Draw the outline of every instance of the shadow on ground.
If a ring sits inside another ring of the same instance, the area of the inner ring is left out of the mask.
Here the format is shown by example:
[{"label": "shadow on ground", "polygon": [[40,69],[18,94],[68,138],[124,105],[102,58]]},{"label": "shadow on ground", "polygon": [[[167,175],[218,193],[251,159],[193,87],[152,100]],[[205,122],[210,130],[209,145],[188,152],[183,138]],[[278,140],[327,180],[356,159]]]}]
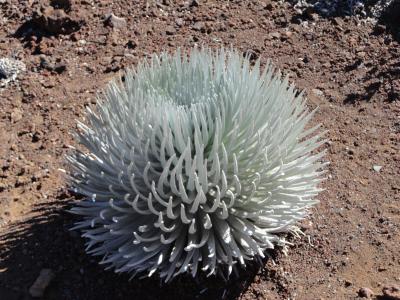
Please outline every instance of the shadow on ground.
[{"label": "shadow on ground", "polygon": [[400,1],[397,0],[392,2],[379,19],[377,27],[375,29],[376,33],[379,33],[380,29],[379,25],[384,25],[386,30],[392,35],[393,39],[397,41],[398,42],[400,42]]},{"label": "shadow on ground", "polygon": [[[345,104],[353,104],[360,101],[370,101],[377,92],[384,92],[387,96],[386,101],[389,102],[400,100],[400,53],[393,53],[393,59],[389,62],[384,59],[386,58],[380,58],[380,61],[369,69],[364,79],[363,80],[369,83],[363,92],[349,94],[344,101]],[[383,13],[375,26],[373,34],[378,35],[383,35],[385,44],[389,44],[393,41],[400,42],[400,1],[393,1]],[[356,61],[353,66],[349,66],[349,71],[359,67],[362,61]]]},{"label": "shadow on ground", "polygon": [[388,64],[388,68],[383,70],[379,65],[373,67],[368,71],[364,80],[370,83],[368,85],[363,92],[349,94],[344,101],[345,104],[353,104],[360,101],[370,101],[374,95],[381,91],[385,92],[387,95],[386,102],[392,102],[400,99],[400,61],[399,61]]},{"label": "shadow on ground", "polygon": [[[118,275],[110,271],[105,271],[97,264],[95,260],[84,253],[84,242],[77,232],[69,231],[74,222],[74,216],[66,212],[75,198],[71,196],[59,195],[54,202],[36,206],[35,211],[37,216],[14,225],[0,236],[1,245],[0,250],[0,292],[7,300],[30,299],[28,290],[43,268],[49,268],[54,271],[55,277],[46,291],[43,299],[72,299],[76,300],[107,299],[236,299],[242,292],[246,291],[260,269],[255,266],[241,272],[240,278],[232,278],[227,282],[217,278],[201,278],[195,281],[190,277],[180,276],[166,286],[160,286],[160,282],[157,278],[129,280],[129,275]],[[268,280],[274,281],[274,273],[270,274],[268,270],[262,269],[262,276]]]}]

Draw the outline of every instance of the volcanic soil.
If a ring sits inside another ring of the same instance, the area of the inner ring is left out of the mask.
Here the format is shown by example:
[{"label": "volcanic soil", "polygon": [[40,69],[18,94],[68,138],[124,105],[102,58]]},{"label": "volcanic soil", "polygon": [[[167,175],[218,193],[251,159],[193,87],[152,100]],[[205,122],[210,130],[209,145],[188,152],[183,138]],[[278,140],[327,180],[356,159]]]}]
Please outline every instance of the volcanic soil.
[{"label": "volcanic soil", "polygon": [[[369,297],[376,299],[400,299],[400,116],[400,17],[398,4],[376,23],[354,16],[341,16],[326,18],[311,10],[300,13],[284,1],[200,1],[66,0],[36,1],[0,0],[0,57],[14,57],[26,64],[26,70],[0,92],[0,300],[31,299],[30,288],[43,269],[50,269],[53,275],[44,290],[43,299],[351,299]],[[263,65],[269,58],[301,90],[306,90],[310,110],[319,107],[311,125],[321,123],[328,139],[322,148],[327,149],[328,177],[322,186],[326,190],[319,195],[320,204],[312,210],[310,218],[301,223],[305,236],[288,238],[292,244],[285,256],[280,249],[268,252],[269,257],[262,268],[250,267],[228,281],[216,278],[194,280],[184,276],[176,278],[172,283],[162,286],[157,278],[129,280],[129,275],[119,275],[106,271],[84,252],[84,242],[78,232],[69,231],[76,219],[66,211],[80,198],[70,193],[61,169],[67,169],[64,156],[70,151],[68,145],[77,146],[70,133],[76,129],[76,120],[83,120],[85,107],[95,103],[97,95],[111,79],[122,74],[123,70],[161,51],[187,50],[196,45],[213,47],[233,46],[254,59],[260,58]]]}]

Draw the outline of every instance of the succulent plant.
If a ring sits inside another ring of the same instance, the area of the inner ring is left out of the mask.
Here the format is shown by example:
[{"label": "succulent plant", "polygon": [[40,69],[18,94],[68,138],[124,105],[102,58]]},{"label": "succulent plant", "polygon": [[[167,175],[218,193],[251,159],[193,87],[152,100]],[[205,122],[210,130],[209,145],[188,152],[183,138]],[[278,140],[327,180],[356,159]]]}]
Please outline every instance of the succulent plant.
[{"label": "succulent plant", "polygon": [[72,167],[70,179],[75,191],[87,197],[72,208],[72,212],[84,217],[75,227],[83,230],[89,254],[103,256],[102,263],[118,272],[151,275],[156,271],[163,280],[167,281],[180,273],[189,272],[195,277],[200,269],[209,275],[218,273],[229,275],[238,265],[245,266],[250,261],[264,256],[264,250],[287,244],[282,233],[297,231],[296,222],[306,216],[310,207],[318,202],[313,198],[318,194],[323,172],[322,152],[315,151],[324,141],[315,133],[318,127],[305,128],[313,113],[308,113],[303,96],[269,64],[261,71],[259,60],[252,66],[248,57],[244,57],[234,50],[193,49],[188,56],[178,51],[172,55],[164,53],[138,65],[136,69],[127,71],[123,80],[112,82],[98,101],[96,111],[88,107],[87,124],[79,123],[76,138],[87,150],[75,150],[68,158]]}]

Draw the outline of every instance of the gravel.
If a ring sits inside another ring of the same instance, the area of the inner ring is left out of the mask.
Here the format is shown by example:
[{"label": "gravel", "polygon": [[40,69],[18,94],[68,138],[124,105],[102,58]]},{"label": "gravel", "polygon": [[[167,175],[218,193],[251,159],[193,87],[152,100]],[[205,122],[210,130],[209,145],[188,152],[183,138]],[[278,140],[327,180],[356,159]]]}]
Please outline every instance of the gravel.
[{"label": "gravel", "polygon": [[20,72],[22,72],[26,70],[26,68],[25,64],[21,61],[16,60],[11,58],[0,58],[0,88],[5,86],[10,82],[15,80]]},{"label": "gravel", "polygon": [[375,1],[367,0],[289,0],[300,13],[302,13],[308,9],[313,9],[318,13],[325,16],[346,15],[358,15],[362,17],[368,17],[375,21],[381,16],[384,11],[395,0],[379,0]]}]

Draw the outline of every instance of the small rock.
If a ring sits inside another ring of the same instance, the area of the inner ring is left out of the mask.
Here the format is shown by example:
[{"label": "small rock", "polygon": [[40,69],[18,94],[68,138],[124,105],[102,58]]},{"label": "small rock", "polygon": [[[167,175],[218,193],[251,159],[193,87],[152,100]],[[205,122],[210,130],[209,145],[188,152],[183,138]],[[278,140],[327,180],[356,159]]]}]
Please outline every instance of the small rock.
[{"label": "small rock", "polygon": [[315,95],[319,96],[323,96],[323,92],[319,89],[312,89],[312,91]]},{"label": "small rock", "polygon": [[56,84],[56,83],[53,77],[48,77],[47,79],[41,82],[42,86],[46,88],[53,88]]},{"label": "small rock", "polygon": [[6,86],[8,82],[12,81],[16,79],[19,73],[26,71],[26,67],[24,63],[21,61],[16,60],[11,58],[0,58],[0,87]]},{"label": "small rock", "polygon": [[343,27],[344,23],[342,19],[338,17],[337,17],[332,20],[334,24],[338,26]]},{"label": "small rock", "polygon": [[11,112],[11,120],[14,124],[15,123],[22,119],[22,113],[20,109],[16,108]]},{"label": "small rock", "polygon": [[189,2],[189,7],[198,7],[200,3],[200,1],[196,0],[192,0],[190,1]]},{"label": "small rock", "polygon": [[39,142],[42,136],[42,133],[40,131],[36,131],[33,135],[32,138],[32,142],[34,143]]},{"label": "small rock", "polygon": [[358,51],[360,52],[357,52],[357,56],[360,58],[364,58],[366,56],[366,52],[362,51]]},{"label": "small rock", "polygon": [[344,281],[345,287],[350,287],[353,283],[349,280],[346,280]]},{"label": "small rock", "polygon": [[18,176],[16,179],[14,186],[15,187],[17,188],[18,187],[26,185],[26,184],[30,183],[30,178],[27,176]]},{"label": "small rock", "polygon": [[387,297],[389,299],[387,300],[391,299],[396,300],[400,299],[400,287],[398,286],[389,286],[391,287],[385,286],[382,290],[383,295]]},{"label": "small rock", "polygon": [[125,18],[118,17],[116,16],[112,13],[105,15],[105,19],[104,24],[107,26],[114,27],[112,28],[120,29],[126,27],[127,23],[125,19]]},{"label": "small rock", "polygon": [[60,62],[55,64],[53,69],[54,71],[55,72],[59,74],[60,74],[66,71],[66,67],[67,68],[65,63],[62,63]]},{"label": "small rock", "polygon": [[49,71],[52,71],[60,74],[67,70],[66,69],[67,67],[65,63],[61,62],[61,60],[57,58],[55,63],[52,63],[45,55],[41,55],[40,58],[40,67]]},{"label": "small rock", "polygon": [[176,33],[176,29],[172,26],[167,26],[165,31],[167,35],[174,35]]},{"label": "small rock", "polygon": [[287,32],[286,30],[285,35],[287,38],[291,38],[293,34],[292,32],[288,31]]},{"label": "small rock", "polygon": [[373,167],[372,167],[375,172],[380,172],[380,171],[382,168],[382,166],[378,165],[373,165]]},{"label": "small rock", "polygon": [[41,39],[43,40],[39,42],[41,43],[38,43],[35,49],[36,53],[41,54],[51,55],[51,48],[50,48],[48,43],[45,39]]},{"label": "small rock", "polygon": [[175,24],[180,27],[184,25],[184,20],[182,18],[178,18],[176,19],[175,20]]},{"label": "small rock", "polygon": [[306,230],[311,229],[313,226],[313,222],[310,220],[306,220],[308,219],[304,220],[300,223],[300,225],[301,229]]},{"label": "small rock", "polygon": [[138,45],[138,40],[134,39],[131,39],[133,40],[129,40],[126,44],[126,47],[129,49],[135,49]]},{"label": "small rock", "polygon": [[319,19],[319,15],[316,13],[310,13],[308,16],[310,20],[314,21],[318,21]]},{"label": "small rock", "polygon": [[279,32],[274,32],[269,35],[271,38],[278,39],[282,36],[281,35]]},{"label": "small rock", "polygon": [[54,277],[54,272],[50,269],[42,269],[38,277],[30,288],[29,292],[32,297],[43,297],[45,291],[48,286]]},{"label": "small rock", "polygon": [[363,287],[359,289],[358,294],[360,297],[365,298],[371,298],[374,294],[372,290],[369,288],[367,287]]},{"label": "small rock", "polygon": [[196,22],[192,27],[194,30],[199,31],[203,31],[205,27],[205,24],[202,22]]}]

